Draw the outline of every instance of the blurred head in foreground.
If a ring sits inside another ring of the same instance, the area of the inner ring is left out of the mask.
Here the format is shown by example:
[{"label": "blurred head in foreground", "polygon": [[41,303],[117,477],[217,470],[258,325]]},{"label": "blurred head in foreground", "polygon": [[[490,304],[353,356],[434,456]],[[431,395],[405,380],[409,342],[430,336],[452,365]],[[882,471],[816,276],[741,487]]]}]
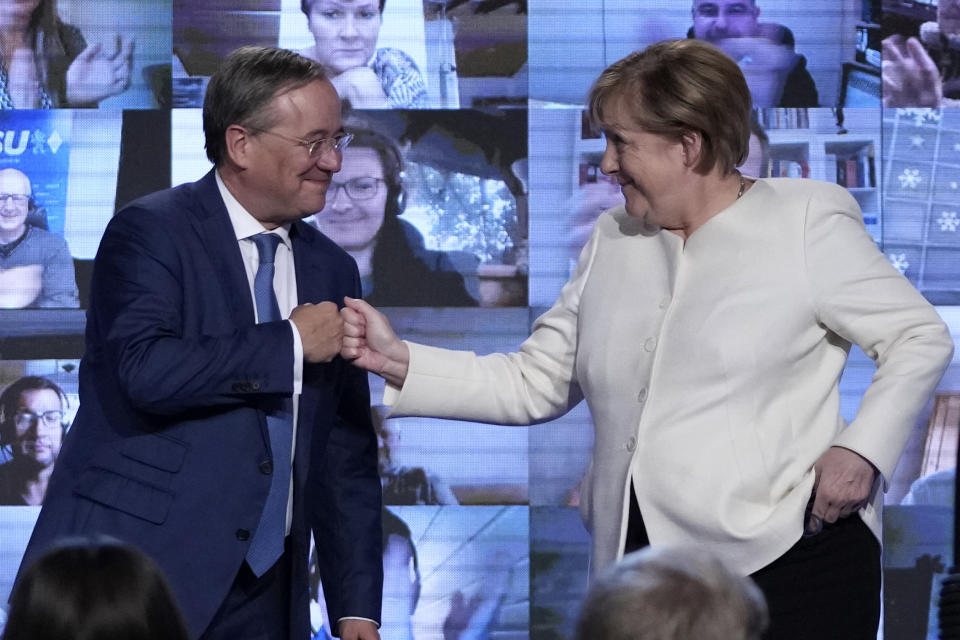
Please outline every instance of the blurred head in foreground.
[{"label": "blurred head in foreground", "polygon": [[648,548],[627,555],[593,583],[584,602],[576,628],[575,640],[759,640],[768,622],[767,608],[760,590],[749,578],[736,575],[711,554],[696,548]]},{"label": "blurred head in foreground", "polygon": [[165,579],[153,561],[134,547],[107,539],[99,538],[94,540],[76,540],[54,548],[36,560],[20,577],[12,593],[8,620],[2,640],[190,640],[184,621]]}]

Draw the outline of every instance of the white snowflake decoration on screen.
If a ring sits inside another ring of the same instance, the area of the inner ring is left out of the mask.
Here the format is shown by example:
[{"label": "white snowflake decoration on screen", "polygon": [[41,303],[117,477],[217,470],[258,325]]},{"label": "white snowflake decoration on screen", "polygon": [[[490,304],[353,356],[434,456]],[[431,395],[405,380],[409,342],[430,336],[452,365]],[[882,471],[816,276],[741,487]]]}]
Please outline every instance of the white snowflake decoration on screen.
[{"label": "white snowflake decoration on screen", "polygon": [[960,224],[960,220],[956,211],[943,211],[937,221],[940,226],[940,230],[946,232],[955,232]]},{"label": "white snowflake decoration on screen", "polygon": [[939,109],[923,108],[903,108],[897,110],[898,116],[909,117],[913,117],[915,126],[921,126],[926,123],[934,124],[939,123],[942,119],[942,114]]},{"label": "white snowflake decoration on screen", "polygon": [[903,170],[903,172],[898,178],[903,189],[916,189],[922,181],[923,179],[920,175],[920,170],[907,168]]},{"label": "white snowflake decoration on screen", "polygon": [[893,267],[899,271],[904,276],[910,265],[906,257],[906,253],[900,253],[898,254],[892,253],[887,255]]}]

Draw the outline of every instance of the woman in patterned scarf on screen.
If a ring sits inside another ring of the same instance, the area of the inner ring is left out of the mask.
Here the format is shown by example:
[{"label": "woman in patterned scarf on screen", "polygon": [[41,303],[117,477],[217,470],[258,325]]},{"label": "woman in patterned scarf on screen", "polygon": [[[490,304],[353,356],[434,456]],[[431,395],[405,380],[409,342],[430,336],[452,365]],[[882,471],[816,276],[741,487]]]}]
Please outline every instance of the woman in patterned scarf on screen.
[{"label": "woman in patterned scarf on screen", "polygon": [[325,69],[342,100],[349,102],[353,108],[427,108],[426,86],[421,72],[412,58],[402,50],[376,47],[386,0],[301,0],[301,8],[308,21],[308,27],[315,39],[315,45],[300,51],[301,55],[319,62]]}]

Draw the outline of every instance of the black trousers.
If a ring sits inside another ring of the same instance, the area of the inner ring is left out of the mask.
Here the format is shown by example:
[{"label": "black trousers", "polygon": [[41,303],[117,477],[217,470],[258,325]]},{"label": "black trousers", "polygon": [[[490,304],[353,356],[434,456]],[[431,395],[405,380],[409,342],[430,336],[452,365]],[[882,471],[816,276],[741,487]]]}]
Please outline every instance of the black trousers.
[{"label": "black trousers", "polygon": [[288,542],[285,552],[273,567],[258,578],[244,561],[222,605],[199,640],[290,640],[291,598],[290,594],[291,572],[289,546]]},{"label": "black trousers", "polygon": [[[852,515],[833,524],[825,523],[821,533],[801,539],[778,559],[751,575],[765,596],[770,613],[771,623],[764,640],[876,640],[880,615],[881,568],[879,543],[868,528],[858,516]],[[625,546],[625,553],[649,545],[643,520],[631,485],[631,502]]]}]

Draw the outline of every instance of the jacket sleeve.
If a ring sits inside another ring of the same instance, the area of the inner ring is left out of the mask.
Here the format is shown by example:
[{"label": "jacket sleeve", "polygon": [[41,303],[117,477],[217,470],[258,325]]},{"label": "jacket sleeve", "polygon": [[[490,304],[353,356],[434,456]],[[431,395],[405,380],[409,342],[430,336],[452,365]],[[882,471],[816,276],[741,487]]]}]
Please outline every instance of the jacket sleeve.
[{"label": "jacket sleeve", "polygon": [[806,214],[804,246],[807,277],[819,321],[842,338],[857,345],[877,363],[877,370],[864,396],[856,417],[840,434],[833,444],[854,450],[872,463],[887,480],[891,477],[901,452],[918,417],[952,357],[953,343],[946,326],[935,310],[889,262],[865,231],[856,202],[842,187],[832,186],[810,200]]},{"label": "jacket sleeve", "polygon": [[[381,484],[377,464],[378,449],[376,433],[372,424],[369,389],[366,372],[341,361],[338,406],[326,445],[315,441],[311,465],[311,525],[316,543],[317,561],[332,631],[336,634],[338,621],[345,617],[358,617],[380,622],[383,581],[381,516],[382,510]],[[359,275],[355,274],[354,286],[349,296],[360,297]]]},{"label": "jacket sleeve", "polygon": [[453,351],[410,343],[410,359],[408,376],[401,390],[388,386],[383,401],[393,406],[390,416],[417,415],[517,425],[545,422],[565,413],[584,398],[576,379],[576,361],[578,341],[578,315],[581,296],[590,273],[599,240],[598,225],[581,254],[575,274],[565,285],[553,307],[535,321],[532,332],[517,351],[509,354],[496,353],[482,356],[466,351]]},{"label": "jacket sleeve", "polygon": [[144,209],[129,209],[113,218],[103,237],[95,264],[88,321],[88,336],[97,336],[88,342],[88,358],[109,361],[122,391],[136,409],[159,414],[172,414],[196,408],[243,404],[260,394],[291,394],[293,389],[293,336],[288,321],[247,325],[223,333],[195,334],[184,331],[185,307],[204,303],[183,295],[186,278],[213,278],[212,274],[186,273],[181,245],[173,236],[188,231],[169,228],[171,223]]}]

